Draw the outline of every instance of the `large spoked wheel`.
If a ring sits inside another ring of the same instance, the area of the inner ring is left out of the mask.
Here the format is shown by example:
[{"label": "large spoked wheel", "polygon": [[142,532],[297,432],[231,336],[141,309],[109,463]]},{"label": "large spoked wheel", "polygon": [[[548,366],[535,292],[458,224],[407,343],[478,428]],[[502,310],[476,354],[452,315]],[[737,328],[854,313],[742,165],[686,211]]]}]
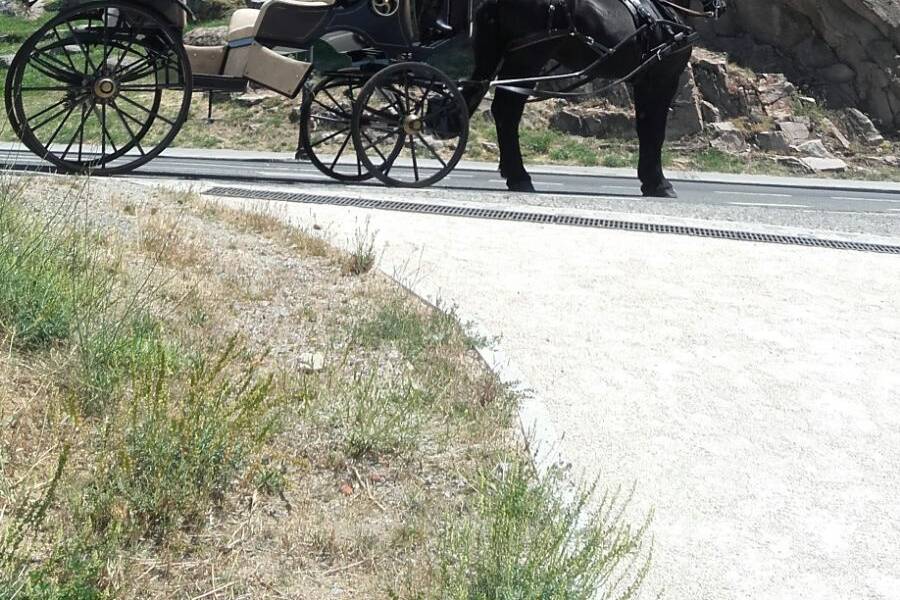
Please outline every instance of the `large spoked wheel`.
[{"label": "large spoked wheel", "polygon": [[[435,183],[451,172],[463,155],[468,137],[468,109],[456,83],[438,69],[424,63],[408,62],[390,66],[376,73],[362,89],[356,102],[353,119],[353,138],[360,160],[375,177],[389,186],[424,187]],[[399,145],[399,152],[394,150]]]},{"label": "large spoked wheel", "polygon": [[188,116],[192,89],[192,76],[189,62],[178,32],[158,13],[147,6],[122,0],[103,1],[81,4],[60,14],[43,26],[25,42],[15,57],[7,75],[5,104],[11,125],[24,144],[33,152],[49,161],[61,171],[105,175],[126,173],[152,159],[172,142]]},{"label": "large spoked wheel", "polygon": [[340,74],[326,77],[317,83],[305,98],[301,110],[300,120],[301,126],[300,141],[306,156],[319,171],[337,180],[353,182],[365,181],[373,176],[358,157],[351,130],[354,104],[364,82],[364,77]]}]

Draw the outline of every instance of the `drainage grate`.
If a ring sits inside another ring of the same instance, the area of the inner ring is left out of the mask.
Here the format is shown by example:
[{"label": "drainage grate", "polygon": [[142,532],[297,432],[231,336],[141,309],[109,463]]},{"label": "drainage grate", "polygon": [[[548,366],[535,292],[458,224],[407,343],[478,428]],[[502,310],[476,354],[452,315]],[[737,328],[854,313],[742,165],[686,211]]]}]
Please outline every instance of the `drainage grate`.
[{"label": "drainage grate", "polygon": [[892,254],[900,254],[900,246],[773,234],[736,231],[677,225],[668,225],[551,214],[395,201],[388,201],[262,190],[220,186],[208,189],[203,193],[216,196],[310,204],[329,205],[435,215],[596,228],[651,233],[658,233],[743,241]]}]

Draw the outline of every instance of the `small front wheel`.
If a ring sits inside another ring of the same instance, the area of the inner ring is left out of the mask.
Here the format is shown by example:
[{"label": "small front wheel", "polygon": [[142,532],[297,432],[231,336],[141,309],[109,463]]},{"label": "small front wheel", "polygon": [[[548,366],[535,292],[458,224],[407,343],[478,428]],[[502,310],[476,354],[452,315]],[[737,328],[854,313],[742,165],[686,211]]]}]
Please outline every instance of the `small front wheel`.
[{"label": "small front wheel", "polygon": [[354,109],[352,133],[359,158],[371,174],[388,186],[426,187],[439,181],[452,171],[464,153],[468,135],[469,115],[465,101],[456,83],[441,71],[427,64],[418,62],[406,62],[389,66],[372,76],[360,92]]}]

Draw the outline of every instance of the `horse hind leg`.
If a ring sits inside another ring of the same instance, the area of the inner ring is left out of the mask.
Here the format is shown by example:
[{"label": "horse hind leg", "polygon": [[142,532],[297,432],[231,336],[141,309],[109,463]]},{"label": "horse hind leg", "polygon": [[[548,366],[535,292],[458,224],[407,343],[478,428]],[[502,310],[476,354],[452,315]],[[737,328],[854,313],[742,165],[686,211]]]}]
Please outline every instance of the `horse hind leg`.
[{"label": "horse hind leg", "polygon": [[673,187],[664,175],[662,167],[662,150],[665,139],[669,111],[680,87],[680,79],[685,70],[690,57],[690,50],[686,50],[672,55],[664,62],[647,71],[634,85],[636,124],[640,147],[639,153],[638,176],[642,184],[641,189],[644,196],[673,198],[677,197]]}]

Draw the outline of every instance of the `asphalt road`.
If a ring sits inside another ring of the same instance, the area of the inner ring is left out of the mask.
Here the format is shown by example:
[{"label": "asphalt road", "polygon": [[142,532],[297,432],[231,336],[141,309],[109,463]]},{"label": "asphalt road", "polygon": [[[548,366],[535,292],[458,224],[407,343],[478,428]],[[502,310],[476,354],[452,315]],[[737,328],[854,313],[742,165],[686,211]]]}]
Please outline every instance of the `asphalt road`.
[{"label": "asphalt road", "polygon": [[[679,203],[731,208],[753,208],[798,211],[826,211],[832,213],[863,214],[878,214],[900,217],[900,187],[887,185],[881,190],[865,190],[852,187],[839,180],[829,180],[830,189],[823,189],[821,185],[805,187],[773,184],[691,181],[676,182]],[[160,156],[136,171],[134,175],[191,179],[241,181],[262,181],[273,183],[331,185],[338,189],[346,185],[331,180],[306,161],[246,159],[215,157]],[[635,177],[603,176],[576,173],[566,169],[554,174],[543,168],[533,176],[535,186],[542,194],[571,196],[576,207],[578,197],[592,200],[628,200],[640,197],[639,184]],[[460,166],[434,188],[446,190],[506,191],[505,183],[496,171]],[[47,168],[45,163],[25,150],[0,150],[0,166],[17,169]],[[363,186],[381,187],[380,182],[363,183]]]}]

